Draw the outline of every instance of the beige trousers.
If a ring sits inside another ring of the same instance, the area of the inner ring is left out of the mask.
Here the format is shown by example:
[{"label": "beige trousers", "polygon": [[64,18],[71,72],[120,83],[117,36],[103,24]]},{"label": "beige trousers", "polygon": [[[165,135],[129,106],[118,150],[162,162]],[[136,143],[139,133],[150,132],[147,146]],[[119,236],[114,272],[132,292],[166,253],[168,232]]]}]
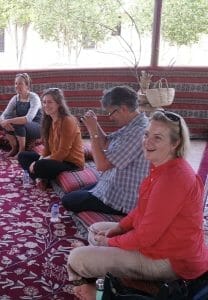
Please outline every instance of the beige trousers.
[{"label": "beige trousers", "polygon": [[[129,251],[114,247],[97,246],[95,241],[93,232],[89,231],[89,235],[88,238],[90,245],[76,248],[72,250],[69,256],[67,265],[69,276],[69,280],[77,280],[83,277],[86,278],[93,278],[104,277],[107,272],[109,272],[118,277],[128,277],[133,279],[152,280],[173,280],[178,278],[172,269],[168,259],[164,259],[154,260],[143,255],[137,251]],[[100,222],[92,225],[94,231],[106,230],[116,226],[117,223],[111,222]]]}]

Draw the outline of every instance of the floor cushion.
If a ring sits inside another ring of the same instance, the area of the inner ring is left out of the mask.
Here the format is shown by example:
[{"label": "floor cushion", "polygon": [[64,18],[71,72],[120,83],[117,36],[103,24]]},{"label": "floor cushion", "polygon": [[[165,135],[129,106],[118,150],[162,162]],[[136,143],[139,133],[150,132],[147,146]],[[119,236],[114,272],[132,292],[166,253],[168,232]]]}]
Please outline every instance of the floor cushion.
[{"label": "floor cushion", "polygon": [[56,180],[59,185],[63,190],[65,193],[80,189],[88,185],[94,184],[98,181],[100,174],[100,173],[96,168],[94,162],[86,162],[83,170],[70,172],[69,171],[61,172],[58,176]]},{"label": "floor cushion", "polygon": [[122,216],[118,215],[106,214],[97,212],[89,211],[84,211],[76,214],[72,212],[69,211],[68,213],[75,223],[77,228],[77,232],[79,236],[85,240],[87,240],[88,232],[88,227],[94,223],[96,222],[100,222],[104,221],[109,222],[118,222],[121,220]]}]

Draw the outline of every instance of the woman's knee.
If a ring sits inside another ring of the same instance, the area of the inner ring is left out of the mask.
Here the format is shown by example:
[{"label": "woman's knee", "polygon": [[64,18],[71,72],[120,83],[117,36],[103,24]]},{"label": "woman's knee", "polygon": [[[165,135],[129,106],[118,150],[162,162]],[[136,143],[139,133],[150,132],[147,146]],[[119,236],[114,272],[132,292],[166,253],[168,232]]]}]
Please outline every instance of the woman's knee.
[{"label": "woman's knee", "polygon": [[89,247],[87,246],[83,246],[81,247],[75,248],[71,251],[69,256],[68,259],[67,266],[69,267],[80,276],[85,276],[85,269],[84,265],[86,264],[87,257],[88,259],[90,254]]}]

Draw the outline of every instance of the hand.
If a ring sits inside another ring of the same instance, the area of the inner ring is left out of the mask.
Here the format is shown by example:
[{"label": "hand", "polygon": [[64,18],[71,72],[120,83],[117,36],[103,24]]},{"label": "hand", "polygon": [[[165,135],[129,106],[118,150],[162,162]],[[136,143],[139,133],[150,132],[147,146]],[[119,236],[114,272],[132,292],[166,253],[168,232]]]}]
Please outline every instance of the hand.
[{"label": "hand", "polygon": [[99,233],[102,233],[100,232],[94,236],[94,240],[95,240],[98,246],[108,246],[108,238],[104,235]]},{"label": "hand", "polygon": [[109,231],[105,233],[106,237],[110,237],[108,238],[115,236],[120,235],[124,233],[123,229],[118,225],[117,226],[113,228],[108,230]]},{"label": "hand", "polygon": [[89,111],[85,113],[85,114],[81,119],[84,124],[87,128],[90,134],[91,133],[96,133],[97,131],[97,117],[95,113],[91,110],[89,110]]},{"label": "hand", "polygon": [[2,120],[1,122],[1,126],[8,131],[14,131],[14,127],[12,125],[9,121],[10,120]]}]

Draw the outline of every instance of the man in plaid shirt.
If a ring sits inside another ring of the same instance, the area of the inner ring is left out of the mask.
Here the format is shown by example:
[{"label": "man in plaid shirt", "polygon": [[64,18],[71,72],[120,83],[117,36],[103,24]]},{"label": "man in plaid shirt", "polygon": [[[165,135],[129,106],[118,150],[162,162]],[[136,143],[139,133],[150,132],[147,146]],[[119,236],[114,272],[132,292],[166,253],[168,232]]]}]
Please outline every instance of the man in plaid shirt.
[{"label": "man in plaid shirt", "polygon": [[137,201],[138,189],[144,177],[148,174],[149,168],[149,164],[145,159],[143,155],[142,144],[143,135],[149,119],[144,114],[137,111],[138,105],[138,100],[137,93],[131,88],[127,86],[117,86],[105,91],[101,101],[102,105],[107,112],[110,119],[114,121],[120,128],[116,132],[106,135],[97,121],[97,118],[94,112],[90,110],[83,116],[82,120],[88,130],[90,136],[93,156],[96,166],[102,173],[98,181],[95,185],[84,188],[80,190],[67,193],[62,199],[63,206],[68,210],[76,212],[87,211],[87,210],[110,214],[126,214],[135,207]]}]

